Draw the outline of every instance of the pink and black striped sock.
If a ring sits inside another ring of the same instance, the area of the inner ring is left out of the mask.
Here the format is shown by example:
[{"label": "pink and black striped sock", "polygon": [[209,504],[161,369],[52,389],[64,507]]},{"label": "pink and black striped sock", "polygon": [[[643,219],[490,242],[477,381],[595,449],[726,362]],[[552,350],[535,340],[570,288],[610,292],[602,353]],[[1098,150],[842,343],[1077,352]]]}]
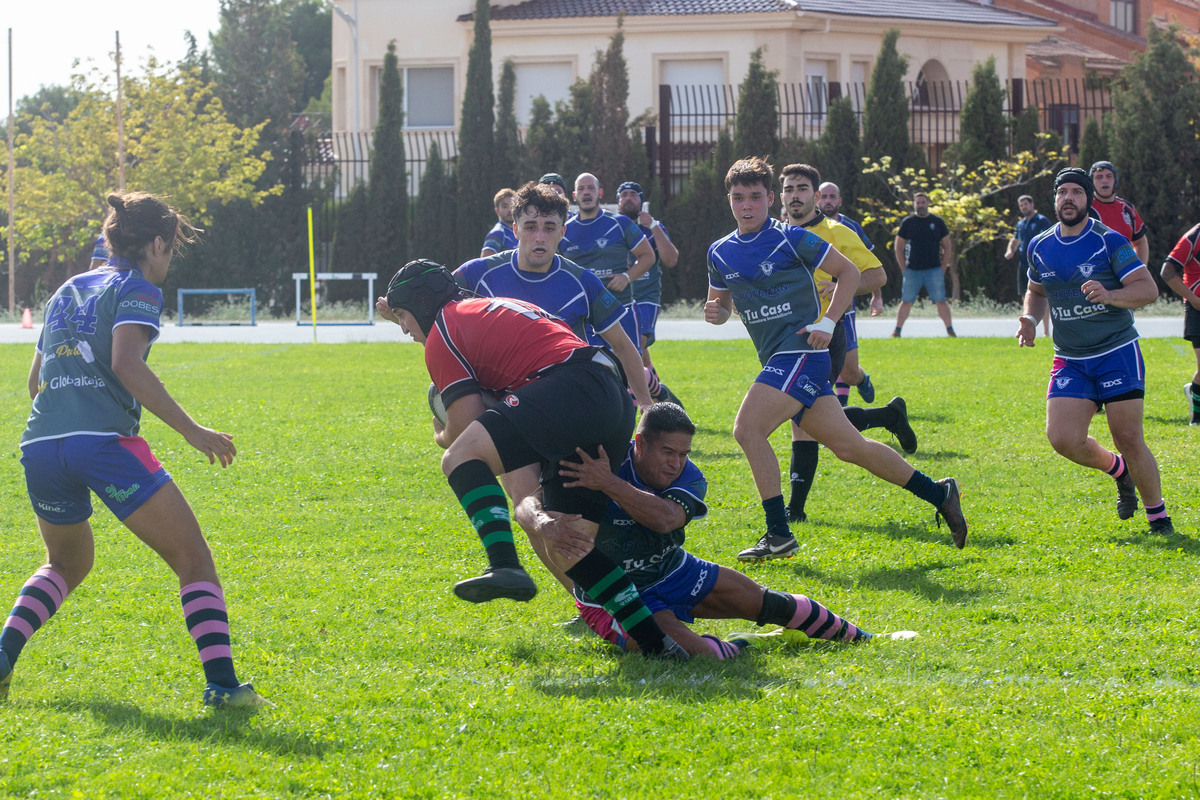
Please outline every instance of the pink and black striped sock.
[{"label": "pink and black striped sock", "polygon": [[709,634],[702,635],[712,650],[717,660],[723,660],[735,657],[742,652],[742,648],[732,642],[724,641],[715,636]]},{"label": "pink and black striped sock", "polygon": [[848,404],[850,389],[850,385],[839,380],[835,382],[835,392],[841,405],[845,408]]},{"label": "pink and black striped sock", "polygon": [[1148,522],[1168,517],[1166,509],[1165,501],[1160,501],[1158,504],[1153,506],[1148,503],[1145,504],[1145,510]]},{"label": "pink and black striped sock", "polygon": [[1105,471],[1115,479],[1119,479],[1124,476],[1127,470],[1125,460],[1117,453],[1111,453],[1112,457],[1112,462],[1109,469]]},{"label": "pink and black striped sock", "polygon": [[796,602],[795,613],[785,627],[799,630],[811,638],[818,638],[827,640],[853,642],[872,638],[872,634],[862,630],[849,621],[842,618],[817,602],[803,595],[792,595]]},{"label": "pink and black striped sock", "polygon": [[211,582],[201,581],[189,584],[181,588],[180,595],[187,627],[198,648],[206,681],[228,689],[240,685],[233,667],[227,610],[221,587]]},{"label": "pink and black striped sock", "polygon": [[14,665],[24,646],[37,630],[44,625],[61,606],[69,592],[66,581],[47,565],[38,570],[30,577],[21,590],[0,634],[0,648],[8,658],[10,666]]}]

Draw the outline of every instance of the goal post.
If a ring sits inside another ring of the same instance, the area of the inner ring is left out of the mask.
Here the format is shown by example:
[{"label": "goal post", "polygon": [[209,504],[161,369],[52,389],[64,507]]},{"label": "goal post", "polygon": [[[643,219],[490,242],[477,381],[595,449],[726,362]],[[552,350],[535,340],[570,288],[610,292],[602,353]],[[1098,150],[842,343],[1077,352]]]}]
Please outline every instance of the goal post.
[{"label": "goal post", "polygon": [[[256,290],[252,288],[218,288],[216,289],[177,289],[177,325],[245,325],[256,326]],[[241,320],[225,320],[211,321],[199,320],[185,321],[184,297],[189,295],[247,295],[249,299],[249,321]]]},{"label": "goal post", "polygon": [[318,325],[374,325],[375,310],[374,305],[374,287],[377,273],[332,273],[328,272],[316,273],[316,280],[366,280],[366,292],[367,310],[366,319],[362,321],[321,321],[317,319],[316,308],[313,309],[313,322],[304,322],[301,317],[302,285],[311,275],[307,272],[295,272],[291,274],[295,281],[296,291],[296,321],[297,325],[313,324]]}]

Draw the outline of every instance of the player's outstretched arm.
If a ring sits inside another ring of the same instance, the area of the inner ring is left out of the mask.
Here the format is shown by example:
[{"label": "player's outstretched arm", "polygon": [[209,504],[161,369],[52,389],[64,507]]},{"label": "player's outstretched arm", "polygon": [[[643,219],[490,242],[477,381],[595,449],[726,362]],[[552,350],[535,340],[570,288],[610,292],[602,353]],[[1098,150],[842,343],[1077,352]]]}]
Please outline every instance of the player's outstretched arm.
[{"label": "player's outstretched arm", "polygon": [[1020,347],[1034,347],[1036,335],[1037,326],[1047,311],[1047,302],[1043,288],[1031,281],[1028,286],[1024,301],[1023,312],[1019,320],[1019,328],[1016,335]]},{"label": "player's outstretched arm", "polygon": [[[652,404],[641,357],[621,324],[617,322],[599,335],[612,347],[613,353],[620,362],[630,389],[633,393],[638,407],[645,407]],[[628,310],[624,313],[632,313]]]},{"label": "player's outstretched arm", "polygon": [[223,467],[231,463],[237,452],[230,435],[199,425],[171,396],[160,379],[156,376],[142,358],[150,342],[150,328],[144,325],[127,324],[116,327],[113,333],[112,368],[115,375],[140,404],[185,438],[189,444],[207,456],[211,463],[220,462]]}]

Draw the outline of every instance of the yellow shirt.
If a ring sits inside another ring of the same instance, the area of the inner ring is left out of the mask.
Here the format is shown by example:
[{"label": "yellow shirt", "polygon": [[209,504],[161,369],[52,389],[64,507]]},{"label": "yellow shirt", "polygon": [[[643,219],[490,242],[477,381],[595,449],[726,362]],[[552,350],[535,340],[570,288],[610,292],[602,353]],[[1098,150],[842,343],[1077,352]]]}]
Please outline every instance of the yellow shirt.
[{"label": "yellow shirt", "polygon": [[[880,260],[866,247],[857,233],[845,225],[820,214],[815,220],[803,226],[827,242],[856,266],[861,273],[873,268],[882,266]],[[833,281],[832,276],[818,268],[813,275],[817,283]],[[830,304],[831,296],[821,295],[821,316],[826,314]]]}]

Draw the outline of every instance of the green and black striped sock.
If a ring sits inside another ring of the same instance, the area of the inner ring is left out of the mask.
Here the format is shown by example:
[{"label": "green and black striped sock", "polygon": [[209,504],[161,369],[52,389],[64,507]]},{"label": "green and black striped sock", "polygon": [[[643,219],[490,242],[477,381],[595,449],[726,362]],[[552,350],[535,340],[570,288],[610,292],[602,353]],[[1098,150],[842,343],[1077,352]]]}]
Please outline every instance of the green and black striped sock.
[{"label": "green and black striped sock", "polygon": [[449,483],[485,547],[491,568],[521,567],[515,547],[507,498],[493,473],[482,460],[470,460],[456,467],[448,477]]}]

